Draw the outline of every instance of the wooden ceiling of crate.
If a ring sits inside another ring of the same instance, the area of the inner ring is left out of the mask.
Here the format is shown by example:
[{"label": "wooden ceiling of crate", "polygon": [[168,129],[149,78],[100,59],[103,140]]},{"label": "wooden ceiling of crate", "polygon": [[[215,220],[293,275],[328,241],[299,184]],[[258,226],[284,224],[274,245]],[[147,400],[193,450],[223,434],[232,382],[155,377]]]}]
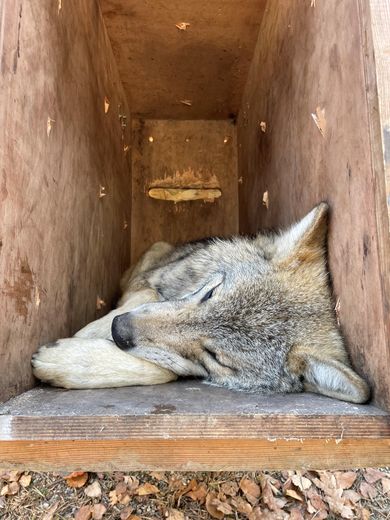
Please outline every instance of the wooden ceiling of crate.
[{"label": "wooden ceiling of crate", "polygon": [[101,0],[102,11],[124,86],[133,114],[148,118],[189,119],[216,119],[230,117],[238,111],[265,6],[266,0],[145,0]]}]

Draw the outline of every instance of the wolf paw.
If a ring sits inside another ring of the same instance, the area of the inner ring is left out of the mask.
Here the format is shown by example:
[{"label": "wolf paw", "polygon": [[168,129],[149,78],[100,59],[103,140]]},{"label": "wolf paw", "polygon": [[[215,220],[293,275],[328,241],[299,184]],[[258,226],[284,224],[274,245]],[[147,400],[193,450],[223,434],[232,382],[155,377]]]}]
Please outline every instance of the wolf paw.
[{"label": "wolf paw", "polygon": [[75,350],[77,346],[73,337],[68,339],[63,339],[48,343],[40,347],[37,352],[33,354],[31,362],[34,376],[41,380],[54,386],[68,387],[67,380],[73,376],[73,366],[72,357],[76,354]]}]

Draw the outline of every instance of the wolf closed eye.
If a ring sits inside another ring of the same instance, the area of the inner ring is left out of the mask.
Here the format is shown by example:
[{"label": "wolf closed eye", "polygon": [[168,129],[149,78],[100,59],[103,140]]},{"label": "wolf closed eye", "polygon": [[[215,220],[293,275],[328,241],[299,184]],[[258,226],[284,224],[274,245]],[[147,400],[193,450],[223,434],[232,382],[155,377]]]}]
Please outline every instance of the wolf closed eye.
[{"label": "wolf closed eye", "polygon": [[[215,239],[187,244],[176,248],[164,243],[154,245],[134,269],[125,274],[122,285],[123,295],[116,311],[80,330],[72,340],[92,350],[94,337],[115,344],[127,354],[121,364],[120,378],[110,367],[112,359],[101,360],[97,352],[92,355],[95,365],[106,363],[104,374],[93,379],[73,375],[79,368],[64,368],[60,361],[61,347],[69,359],[73,351],[67,339],[51,350],[49,363],[49,349],[42,348],[34,358],[34,371],[37,376],[54,384],[76,388],[143,384],[138,365],[144,363],[145,374],[152,366],[156,378],[145,377],[144,384],[164,382],[180,376],[202,377],[207,383],[245,391],[256,391],[265,394],[310,391],[357,403],[366,402],[370,396],[368,386],[351,368],[340,331],[337,326],[329,285],[325,254],[328,206],[322,202],[301,220],[282,233],[260,234],[253,238],[235,237],[228,239]],[[57,358],[56,375],[50,366]]]}]

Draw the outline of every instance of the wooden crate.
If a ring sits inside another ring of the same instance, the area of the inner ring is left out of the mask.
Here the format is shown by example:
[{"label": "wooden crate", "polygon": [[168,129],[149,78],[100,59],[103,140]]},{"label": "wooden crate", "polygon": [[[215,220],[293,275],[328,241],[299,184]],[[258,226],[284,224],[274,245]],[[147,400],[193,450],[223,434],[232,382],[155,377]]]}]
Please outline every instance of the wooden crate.
[{"label": "wooden crate", "polygon": [[[0,6],[0,51],[2,79],[0,89],[0,400],[0,467],[21,467],[40,470],[182,469],[203,470],[317,467],[328,468],[390,464],[390,249],[389,226],[390,190],[390,0],[297,1],[293,0],[243,0],[239,6],[231,0],[198,1],[70,0],[65,2],[6,0]],[[156,240],[182,241],[285,225],[301,216],[322,199],[330,203],[329,263],[340,322],[355,369],[367,378],[373,389],[373,402],[363,407],[308,394],[267,397],[232,392],[187,381],[155,387],[84,391],[67,391],[35,386],[29,360],[39,344],[70,335],[87,322],[101,316],[114,303],[121,272]],[[212,202],[194,201],[176,204],[148,198],[148,190],[169,178],[180,184],[219,186],[223,196]]]}]

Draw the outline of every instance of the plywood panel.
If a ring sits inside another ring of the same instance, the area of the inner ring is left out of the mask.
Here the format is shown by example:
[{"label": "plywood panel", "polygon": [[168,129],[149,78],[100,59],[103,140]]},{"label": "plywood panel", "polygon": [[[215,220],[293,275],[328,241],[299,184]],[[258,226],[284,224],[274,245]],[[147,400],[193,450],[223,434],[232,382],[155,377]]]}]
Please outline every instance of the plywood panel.
[{"label": "plywood panel", "polygon": [[[378,137],[372,130],[376,84],[368,76],[367,60],[371,58],[370,29],[362,2],[355,0],[316,2],[275,1],[269,0],[263,21],[240,113],[238,134],[239,172],[243,182],[240,188],[240,222],[243,231],[254,231],[261,227],[285,225],[302,215],[321,200],[327,200],[331,207],[331,221],[329,242],[330,269],[333,276],[335,298],[338,302],[340,323],[346,337],[355,368],[369,379],[377,402],[390,408],[390,359],[388,329],[390,308],[386,286],[389,245],[387,233],[377,232],[387,226],[386,201],[379,193],[384,193],[383,155],[381,169],[377,167]],[[263,193],[268,191],[268,207],[262,203]]]},{"label": "plywood panel", "polygon": [[[126,92],[131,100],[134,113],[149,118],[213,119],[231,117],[228,115],[237,113],[265,5],[265,0],[241,0],[238,5],[236,0],[196,0],[165,0],[100,0],[105,20]],[[186,30],[179,30],[175,24],[188,23]],[[191,105],[181,102],[190,99]]]},{"label": "plywood panel", "polygon": [[124,147],[129,141],[129,130],[122,127],[119,114],[129,115],[116,67],[97,2],[74,0],[65,2],[6,0],[0,6],[1,27],[0,160],[0,399],[4,399],[31,386],[33,382],[30,366],[30,356],[39,344],[70,334],[103,311],[96,310],[98,297],[110,305],[121,273],[129,261],[129,226],[131,193],[130,170]]},{"label": "plywood panel", "polygon": [[[213,236],[226,236],[238,232],[238,194],[236,148],[236,128],[231,121],[175,121],[153,120],[133,120],[133,147],[132,154],[133,186],[132,219],[132,261],[136,261],[143,252],[156,241],[163,240],[173,243],[178,243]],[[171,201],[157,200],[148,196],[149,189],[154,187],[177,188],[221,188],[222,196],[213,202],[200,200],[175,203]]]},{"label": "plywood panel", "polygon": [[332,468],[384,465],[390,463],[390,416],[374,406],[361,406],[343,402],[317,395],[305,394],[264,397],[203,385],[195,381],[181,381],[157,387],[139,387],[97,390],[64,390],[44,388],[34,389],[0,407],[0,465],[10,467],[20,465],[31,469],[138,470],[153,469],[230,470],[281,469],[288,467]]}]

